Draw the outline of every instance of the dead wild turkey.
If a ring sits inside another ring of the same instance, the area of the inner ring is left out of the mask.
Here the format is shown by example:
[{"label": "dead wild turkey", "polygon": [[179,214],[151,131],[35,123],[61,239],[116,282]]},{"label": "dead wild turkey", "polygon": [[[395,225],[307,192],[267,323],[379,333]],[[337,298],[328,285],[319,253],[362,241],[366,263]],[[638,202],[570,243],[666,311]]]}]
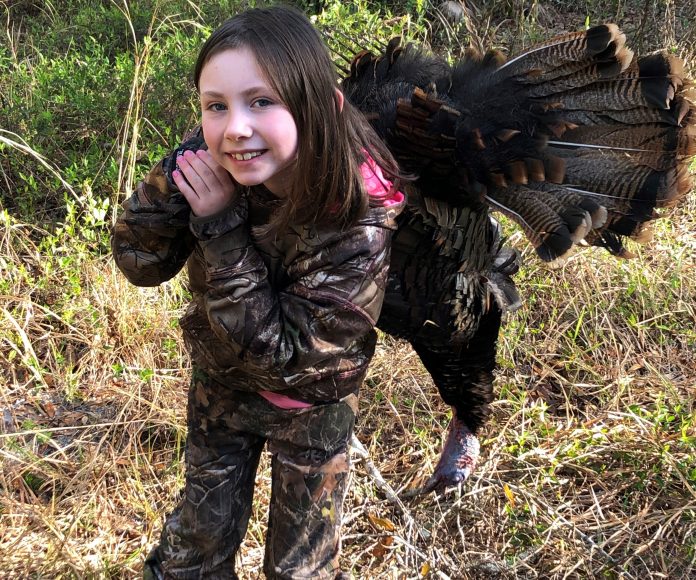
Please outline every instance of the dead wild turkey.
[{"label": "dead wild turkey", "polygon": [[561,36],[532,48],[506,62],[500,53],[470,54],[453,66],[415,47],[402,47],[395,38],[380,56],[366,51],[356,54],[342,86],[346,97],[368,117],[406,171],[417,176],[393,243],[390,278],[379,328],[410,341],[446,402],[453,407],[453,419],[440,461],[424,490],[440,489],[466,479],[475,465],[479,450],[476,433],[489,415],[497,341],[502,313],[520,303],[511,275],[517,270],[517,255],[502,246],[498,229],[489,212],[500,211],[519,225],[544,262],[562,261],[574,244],[584,241],[623,257],[630,256],[622,241],[626,237],[645,242],[657,209],[672,206],[691,189],[687,165],[696,151],[696,109],[687,97],[691,87],[684,78],[682,62],[664,52],[635,58],[618,27],[608,24]]}]

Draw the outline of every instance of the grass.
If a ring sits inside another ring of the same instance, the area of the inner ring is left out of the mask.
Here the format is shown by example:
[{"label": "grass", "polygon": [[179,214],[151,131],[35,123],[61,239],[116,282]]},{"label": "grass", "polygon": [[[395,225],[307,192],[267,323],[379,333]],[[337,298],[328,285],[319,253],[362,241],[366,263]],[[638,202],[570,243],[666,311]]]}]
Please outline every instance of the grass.
[{"label": "grass", "polygon": [[[94,2],[79,0],[61,3],[24,0],[8,6],[0,58],[0,406],[0,568],[6,578],[135,578],[183,484],[184,407],[189,372],[176,321],[188,297],[182,276],[156,289],[133,288],[116,270],[108,254],[108,227],[124,194],[191,124],[197,115],[187,74],[200,41],[228,9],[218,2]],[[579,252],[560,270],[547,270],[535,260],[518,233],[508,227],[512,242],[525,252],[525,266],[517,278],[525,306],[508,317],[501,337],[494,413],[482,434],[482,460],[473,477],[458,490],[396,502],[389,500],[358,452],[345,516],[343,565],[358,578],[690,578],[696,569],[696,312],[696,197],[692,194],[670,219],[658,222],[655,239],[632,261],[620,262],[594,249]],[[662,14],[654,3],[534,3],[530,12],[501,1],[470,8],[465,23],[448,27],[429,16],[427,3],[412,2],[406,14],[394,2],[362,3],[356,9],[331,1],[317,24],[349,32],[406,30],[410,36],[453,48],[472,41],[519,47],[549,33],[619,15],[646,45],[656,25],[678,52],[693,54],[694,31],[685,27],[680,6],[667,5]],[[399,495],[423,484],[436,464],[450,414],[409,346],[382,335],[364,390],[357,434],[376,469]],[[243,577],[260,577],[270,480],[268,459],[263,458],[251,524],[240,554]]]}]

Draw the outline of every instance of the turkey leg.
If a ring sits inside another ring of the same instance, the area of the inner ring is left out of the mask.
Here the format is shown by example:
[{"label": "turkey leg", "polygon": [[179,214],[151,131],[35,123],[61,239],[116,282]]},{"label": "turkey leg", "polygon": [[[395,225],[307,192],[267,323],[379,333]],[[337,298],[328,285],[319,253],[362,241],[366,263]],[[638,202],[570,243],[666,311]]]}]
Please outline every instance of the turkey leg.
[{"label": "turkey leg", "polygon": [[453,407],[453,416],[440,458],[432,476],[428,480],[423,488],[422,492],[427,493],[435,491],[443,491],[447,488],[461,483],[469,477],[475,468],[480,454],[480,446],[478,438],[472,433],[464,421],[457,417],[456,411]]},{"label": "turkey leg", "polygon": [[496,345],[501,322],[501,312],[493,303],[490,309],[482,316],[477,330],[468,343],[461,345],[438,341],[431,337],[427,340],[415,340],[411,343],[432,378],[443,400],[452,407],[453,415],[440,459],[432,476],[425,485],[424,492],[439,491],[460,484],[472,474],[478,460],[480,447],[476,434],[490,413],[490,403],[493,397],[493,372],[495,367]]}]

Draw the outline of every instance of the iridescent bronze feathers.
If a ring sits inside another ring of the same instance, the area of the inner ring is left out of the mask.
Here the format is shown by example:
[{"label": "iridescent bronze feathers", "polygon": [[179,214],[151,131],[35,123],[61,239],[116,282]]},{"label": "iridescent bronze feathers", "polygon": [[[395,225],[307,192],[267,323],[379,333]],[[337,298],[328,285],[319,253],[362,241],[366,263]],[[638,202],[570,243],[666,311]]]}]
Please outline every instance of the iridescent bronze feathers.
[{"label": "iridescent bronze feathers", "polygon": [[416,174],[420,193],[458,207],[477,207],[484,203],[517,222],[544,261],[553,262],[564,258],[575,243],[582,241],[605,247],[618,256],[628,256],[622,238],[643,239],[647,223],[659,215],[657,209],[674,205],[692,188],[687,164],[696,153],[696,110],[690,99],[695,91],[684,75],[683,62],[664,51],[637,58],[626,46],[625,35],[612,23],[554,38],[506,61],[498,51],[482,55],[470,50],[462,61],[451,66],[442,59],[394,39],[380,56],[364,51],[357,55],[342,87],[350,101],[367,114],[406,171]]}]

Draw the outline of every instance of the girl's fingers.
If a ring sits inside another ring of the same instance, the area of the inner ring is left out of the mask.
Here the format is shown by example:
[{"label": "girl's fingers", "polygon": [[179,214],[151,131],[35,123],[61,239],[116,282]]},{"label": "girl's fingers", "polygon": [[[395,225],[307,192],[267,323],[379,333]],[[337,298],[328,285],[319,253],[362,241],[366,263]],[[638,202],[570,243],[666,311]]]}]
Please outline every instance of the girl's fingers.
[{"label": "girl's fingers", "polygon": [[229,172],[213,158],[207,150],[197,150],[196,155],[201,162],[207,167],[207,171],[210,171],[211,178],[209,184],[211,190],[216,190],[223,195],[228,195],[233,193],[235,188],[235,183]]},{"label": "girl's fingers", "polygon": [[177,163],[180,170],[189,182],[190,186],[194,189],[199,196],[206,193],[206,190],[211,190],[211,178],[215,179],[208,167],[199,160],[195,154],[188,151],[178,158]]},{"label": "girl's fingers", "polygon": [[210,215],[222,209],[232,201],[235,190],[234,182],[228,172],[214,160],[207,151],[200,150],[195,153],[187,151],[177,159],[178,169],[172,175],[177,186],[190,204],[195,215],[201,216]]},{"label": "girl's fingers", "polygon": [[216,162],[207,150],[198,150],[196,153],[196,157],[201,160],[204,164],[213,174],[221,186],[228,187],[232,182],[231,177],[226,169]]},{"label": "girl's fingers", "polygon": [[179,190],[184,196],[190,202],[193,197],[200,197],[196,191],[192,188],[181,170],[178,169],[172,172],[172,177]]}]

